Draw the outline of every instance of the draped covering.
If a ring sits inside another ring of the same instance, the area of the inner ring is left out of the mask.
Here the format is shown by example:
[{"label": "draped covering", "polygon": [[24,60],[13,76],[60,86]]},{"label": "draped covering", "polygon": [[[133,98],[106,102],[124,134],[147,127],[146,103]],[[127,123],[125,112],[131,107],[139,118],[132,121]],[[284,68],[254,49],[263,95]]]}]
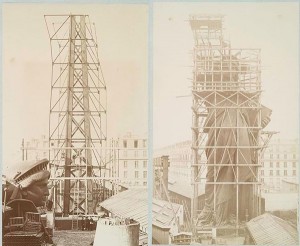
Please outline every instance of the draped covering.
[{"label": "draped covering", "polygon": [[[207,133],[207,141],[206,145],[207,169],[205,193],[205,206],[198,218],[199,224],[207,224],[212,223],[216,225],[224,224],[228,222],[236,210],[235,204],[236,186],[233,182],[248,182],[255,179],[257,171],[257,167],[252,164],[257,164],[258,136],[259,128],[265,126],[269,121],[269,117],[272,111],[264,107],[260,111],[257,103],[253,106],[253,97],[250,101],[251,95],[244,93],[240,94],[233,91],[230,95],[227,91],[226,93],[214,95],[210,100],[216,107],[211,107],[207,103],[208,113],[204,127],[204,132]],[[250,185],[239,185],[240,205],[244,207],[238,209],[244,210],[248,207],[251,192]],[[216,182],[212,185],[208,182]]]}]

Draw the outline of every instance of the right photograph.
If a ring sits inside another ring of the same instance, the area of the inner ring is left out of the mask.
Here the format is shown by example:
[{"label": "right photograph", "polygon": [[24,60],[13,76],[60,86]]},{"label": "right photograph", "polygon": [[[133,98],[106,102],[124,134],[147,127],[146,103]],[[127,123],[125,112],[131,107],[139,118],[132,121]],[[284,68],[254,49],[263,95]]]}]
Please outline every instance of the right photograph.
[{"label": "right photograph", "polygon": [[152,219],[152,245],[299,245],[298,213],[299,199],[299,2],[277,3],[169,3],[153,3],[153,196]]}]

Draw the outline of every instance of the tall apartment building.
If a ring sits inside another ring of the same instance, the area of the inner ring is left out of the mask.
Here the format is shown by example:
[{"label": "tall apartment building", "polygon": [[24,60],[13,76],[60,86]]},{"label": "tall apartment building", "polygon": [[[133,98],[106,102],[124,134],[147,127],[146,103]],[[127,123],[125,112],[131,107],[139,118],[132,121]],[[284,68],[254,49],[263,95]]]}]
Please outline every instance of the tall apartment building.
[{"label": "tall apartment building", "polygon": [[259,173],[263,184],[262,188],[264,192],[278,192],[282,190],[282,182],[285,181],[291,182],[298,183],[299,177],[299,139],[274,139],[270,141],[269,145],[263,154],[261,162],[262,166]]},{"label": "tall apartment building", "polygon": [[[127,187],[140,186],[147,187],[148,165],[148,156],[147,139],[142,137],[136,136],[128,132],[127,134],[117,139],[112,139],[107,143],[108,147],[108,151],[103,151],[103,155],[105,155],[106,161],[108,163],[107,168],[109,169],[106,174],[109,176],[115,177],[119,179],[121,184]],[[35,138],[28,141],[24,141],[21,148],[22,150],[23,160],[39,160],[45,158],[49,158],[49,141],[44,135],[39,138]],[[51,160],[55,156],[57,151],[55,143],[51,143],[50,158]],[[80,158],[74,158],[74,163],[79,165]],[[56,170],[56,177],[62,170]]]},{"label": "tall apartment building", "polygon": [[[277,192],[282,190],[282,182],[284,181],[298,183],[299,177],[299,139],[279,139],[274,138],[270,142],[261,159],[262,166],[258,172],[262,182],[262,192]],[[170,182],[179,180],[190,181],[191,179],[191,141],[188,140],[158,149],[154,151],[154,157],[159,157],[165,155],[169,156],[170,167],[169,168],[169,178]],[[206,174],[205,169],[201,175],[203,182],[205,182],[205,176]]]},{"label": "tall apartment building", "polygon": [[118,165],[114,171],[116,175],[120,178],[122,184],[129,187],[136,186],[142,186],[147,187],[148,167],[148,162],[147,139],[143,138],[128,133],[122,137],[117,140],[118,155]]}]

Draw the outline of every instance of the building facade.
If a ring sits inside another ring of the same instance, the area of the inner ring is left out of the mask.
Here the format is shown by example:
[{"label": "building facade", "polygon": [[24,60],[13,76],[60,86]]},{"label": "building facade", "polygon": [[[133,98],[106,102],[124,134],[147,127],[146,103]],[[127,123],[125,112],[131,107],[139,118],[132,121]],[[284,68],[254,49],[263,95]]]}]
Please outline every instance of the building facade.
[{"label": "building facade", "polygon": [[118,161],[117,165],[114,170],[115,174],[120,180],[123,185],[130,187],[142,187],[140,186],[147,187],[148,167],[148,152],[147,139],[136,136],[130,133],[128,133],[122,137],[117,139],[116,147],[118,150],[118,158],[116,158]]},{"label": "building facade", "polygon": [[[261,167],[259,171],[259,175],[262,182],[262,190],[265,192],[278,192],[282,190],[282,182],[284,181],[298,183],[299,177],[299,139],[283,139],[273,138],[265,150],[261,158]],[[169,180],[191,180],[191,141],[183,141],[154,151],[154,157],[158,157],[164,155],[168,155],[170,164],[169,171]],[[205,180],[205,171],[201,175]]]},{"label": "building facade", "polygon": [[283,191],[283,181],[298,183],[299,177],[299,139],[272,139],[262,156],[261,163],[262,165],[259,172],[262,183],[263,183],[262,188],[263,192],[267,193],[272,192],[279,192]]},{"label": "building facade", "polygon": [[[100,151],[100,155],[104,156],[106,172],[102,171],[102,175],[113,177],[119,180],[120,184],[126,186],[126,187],[147,186],[148,168],[148,152],[147,139],[139,136],[133,135],[132,133],[128,133],[119,138],[109,140],[107,144],[109,148]],[[57,144],[51,141],[51,145],[49,148],[49,141],[44,134],[41,138],[36,138],[29,140],[24,140],[21,147],[23,160],[39,160],[45,158],[49,158],[49,160],[55,160],[55,156],[57,156]],[[58,160],[60,168],[54,168],[55,172],[51,176],[59,176],[62,174],[64,165],[64,156]],[[80,155],[72,157],[75,165],[78,164],[80,167]],[[52,162],[50,165],[54,165]],[[96,173],[97,177],[98,173]]]},{"label": "building facade", "polygon": [[172,180],[178,180],[191,181],[191,142],[192,141],[189,140],[181,142],[175,144],[158,149],[154,151],[154,157],[167,156],[169,156],[169,164],[170,162],[169,171],[169,179]]}]

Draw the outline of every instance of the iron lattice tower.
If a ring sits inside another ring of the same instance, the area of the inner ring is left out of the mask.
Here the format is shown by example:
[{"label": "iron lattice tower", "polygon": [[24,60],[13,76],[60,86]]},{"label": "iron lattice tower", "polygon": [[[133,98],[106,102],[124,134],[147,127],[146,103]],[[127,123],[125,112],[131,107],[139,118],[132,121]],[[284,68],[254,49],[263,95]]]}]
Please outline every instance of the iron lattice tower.
[{"label": "iron lattice tower", "polygon": [[[263,127],[263,115],[269,115],[271,111],[261,105],[261,65],[259,49],[232,49],[230,42],[224,40],[223,33],[223,16],[204,16],[191,16],[189,21],[194,37],[193,59],[194,63],[192,90],[193,103],[192,108],[192,182],[194,189],[194,194],[192,204],[192,219],[197,226],[197,217],[203,208],[198,207],[198,196],[205,185],[206,194],[210,189],[212,204],[212,222],[217,225],[216,218],[220,204],[218,200],[223,199],[220,189],[224,192],[232,195],[230,208],[233,208],[236,219],[236,228],[241,220],[245,221],[248,214],[250,218],[261,213],[260,187],[260,181],[258,177],[258,169],[260,165],[260,153],[263,146],[262,142],[261,131]],[[247,199],[244,195],[247,190]]]},{"label": "iron lattice tower", "polygon": [[91,214],[95,207],[97,188],[101,183],[94,182],[93,177],[102,177],[107,171],[102,148],[106,145],[106,87],[98,56],[98,48],[94,24],[91,23],[88,15],[46,15],[45,19],[51,43],[52,69],[49,130],[50,156],[50,162],[51,178],[61,178],[59,193],[60,198],[56,199],[57,204],[64,215],[80,213]]}]

